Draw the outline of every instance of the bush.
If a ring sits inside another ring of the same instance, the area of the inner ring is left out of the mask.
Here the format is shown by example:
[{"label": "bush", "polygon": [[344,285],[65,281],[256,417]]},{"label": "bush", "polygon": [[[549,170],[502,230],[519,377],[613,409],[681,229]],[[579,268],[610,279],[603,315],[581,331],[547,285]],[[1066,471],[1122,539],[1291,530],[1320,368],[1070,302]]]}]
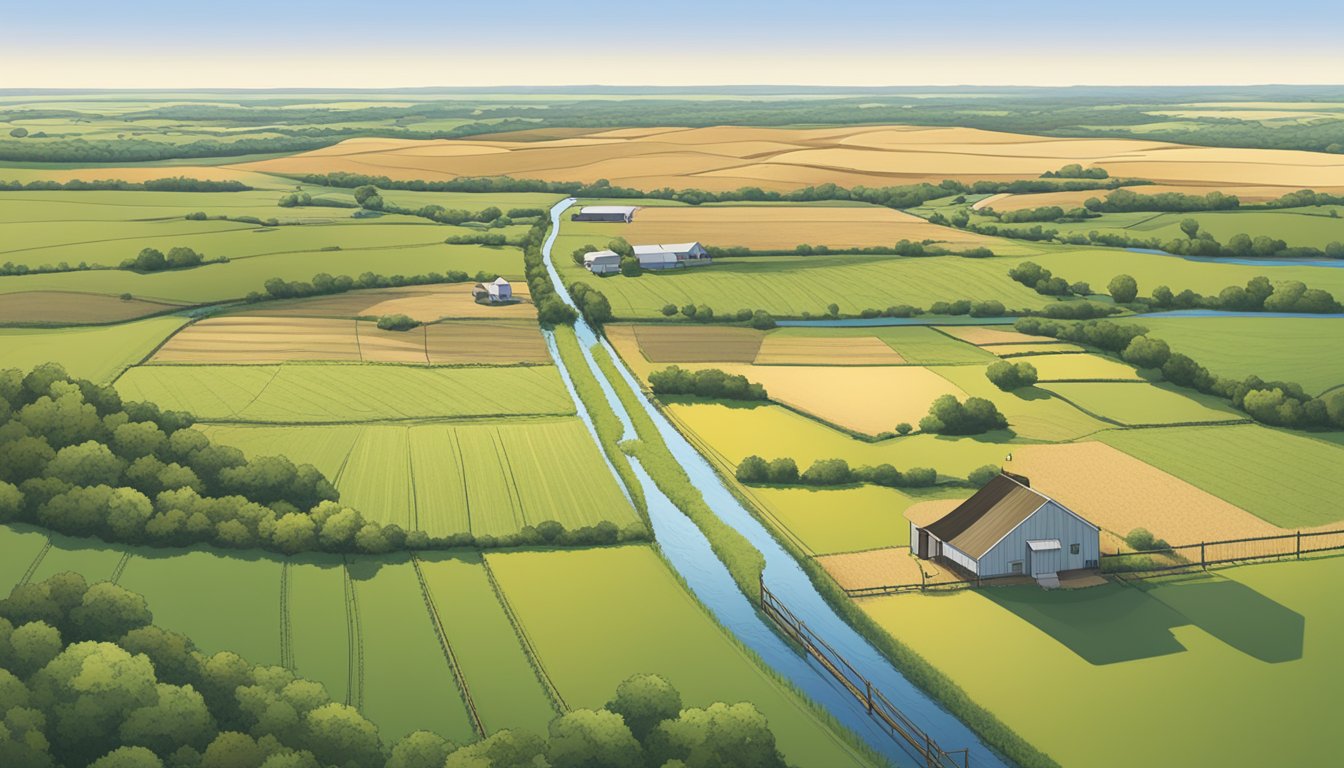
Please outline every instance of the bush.
[{"label": "bush", "polygon": [[1000,360],[987,367],[986,377],[1001,390],[1010,391],[1035,384],[1037,380],[1037,371],[1031,363],[1025,362],[1014,363],[1006,360]]},{"label": "bush", "polygon": [[1137,281],[1131,276],[1124,273],[1113,278],[1108,285],[1108,291],[1115,302],[1121,304],[1133,303],[1138,294]]},{"label": "bush", "polygon": [[420,322],[404,314],[394,314],[381,316],[377,322],[377,327],[382,330],[395,331],[405,331],[421,326]]},{"label": "bush", "polygon": [[1140,527],[1132,530],[1125,536],[1126,544],[1136,551],[1164,550],[1169,548],[1169,544],[1164,540],[1157,538],[1146,529]]},{"label": "bush", "polygon": [[1159,339],[1153,339],[1146,336],[1137,336],[1130,341],[1123,351],[1121,356],[1127,362],[1140,368],[1162,368],[1170,356],[1170,351],[1166,342]]},{"label": "bush", "polygon": [[843,459],[823,459],[815,461],[799,478],[804,485],[829,486],[846,484],[851,481],[851,472],[848,463]]},{"label": "bush", "polygon": [[907,422],[903,422],[896,425],[895,430],[898,435],[905,436],[909,434],[913,431],[912,425]]},{"label": "bush", "polygon": [[642,273],[642,267],[638,259],[631,257],[622,257],[620,261],[620,273],[626,277],[639,277]]},{"label": "bush", "polygon": [[670,303],[663,306],[661,310],[661,314],[666,317],[672,317],[678,313],[678,308],[673,304]]},{"label": "bush", "polygon": [[1001,469],[998,465],[983,465],[970,472],[967,479],[969,484],[977,488],[982,487],[1001,474]]},{"label": "bush", "polygon": [[744,376],[728,374],[719,369],[704,369],[692,372],[673,365],[665,369],[651,373],[648,380],[653,393],[663,395],[691,395],[710,398],[755,401],[762,401],[768,399],[766,391],[762,385],[748,381]]},{"label": "bush", "polygon": [[798,482],[799,474],[795,461],[790,458],[776,458],[770,462],[767,475],[769,482],[777,484],[788,484]]},{"label": "bush", "polygon": [[923,432],[948,435],[973,435],[1007,427],[1007,421],[992,402],[983,398],[969,397],[963,404],[952,394],[940,396],[932,405],[928,415],[921,420],[920,427]]},{"label": "bush", "polygon": [[763,483],[769,478],[769,466],[765,460],[758,456],[753,455],[744,458],[735,471],[736,479],[743,483]]}]

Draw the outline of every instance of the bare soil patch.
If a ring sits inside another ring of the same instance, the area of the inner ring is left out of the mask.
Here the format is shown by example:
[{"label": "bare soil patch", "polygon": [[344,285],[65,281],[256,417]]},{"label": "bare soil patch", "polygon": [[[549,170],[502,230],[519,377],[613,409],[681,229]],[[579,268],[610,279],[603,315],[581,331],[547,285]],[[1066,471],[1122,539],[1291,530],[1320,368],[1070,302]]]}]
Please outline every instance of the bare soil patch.
[{"label": "bare soil patch", "polygon": [[356,339],[354,322],[336,319],[297,317],[278,318],[239,315],[206,319],[188,326],[168,340],[152,357],[151,362],[166,363],[227,363],[240,364],[294,361],[357,361],[361,360]]}]

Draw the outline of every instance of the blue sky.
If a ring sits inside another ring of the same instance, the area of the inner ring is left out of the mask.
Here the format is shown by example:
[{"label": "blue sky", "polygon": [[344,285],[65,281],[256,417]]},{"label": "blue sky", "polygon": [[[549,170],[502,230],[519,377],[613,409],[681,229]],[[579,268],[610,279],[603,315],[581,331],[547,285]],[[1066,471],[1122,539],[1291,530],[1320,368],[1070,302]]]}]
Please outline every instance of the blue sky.
[{"label": "blue sky", "polygon": [[239,0],[212,3],[0,0],[5,38],[0,57],[6,76],[0,87],[381,86],[609,83],[618,84],[804,83],[809,84],[1147,84],[1296,83],[1344,80],[1338,46],[1344,19],[1336,3],[1283,0],[1272,3],[1137,0],[1100,5],[1058,0],[964,0],[942,3],[828,1],[556,3],[521,0],[490,2]]}]

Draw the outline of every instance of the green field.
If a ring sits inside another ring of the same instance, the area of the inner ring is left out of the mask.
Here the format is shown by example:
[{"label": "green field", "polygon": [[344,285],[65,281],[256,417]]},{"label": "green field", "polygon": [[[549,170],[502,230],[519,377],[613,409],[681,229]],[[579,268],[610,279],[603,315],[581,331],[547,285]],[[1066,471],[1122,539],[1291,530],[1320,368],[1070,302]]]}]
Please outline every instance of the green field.
[{"label": "green field", "polygon": [[700,707],[714,701],[750,701],[766,716],[789,763],[833,767],[867,764],[843,743],[785,685],[758,667],[738,645],[731,641],[677,581],[652,548],[638,545],[577,551],[488,554],[487,561],[537,651],[540,661],[570,707],[600,707],[619,683],[632,673],[659,673],[681,692],[685,707]]},{"label": "green field", "polygon": [[127,368],[138,363],[188,321],[183,316],[161,316],[109,326],[47,329],[29,328],[0,328],[0,368],[18,368],[25,371],[45,362],[59,362],[70,374],[100,383],[108,383],[115,379]]},{"label": "green field", "polygon": [[909,545],[909,526],[902,513],[912,504],[930,499],[963,497],[970,492],[965,489],[909,489],[905,491],[869,485],[834,489],[822,489],[799,487],[748,487],[738,485],[739,490],[756,504],[769,522],[812,555],[821,555]]},{"label": "green field", "polygon": [[1212,396],[1190,396],[1189,391],[1141,382],[1126,383],[1112,382],[1083,382],[1079,383],[1042,383],[1039,388],[1052,393],[1083,410],[1126,426],[1215,422],[1244,419],[1246,415]]},{"label": "green field", "polygon": [[1258,425],[1199,427],[1146,430],[1115,430],[1102,433],[1097,438],[1283,528],[1313,527],[1335,523],[1344,518],[1344,510],[1334,501],[1344,497],[1344,448],[1323,440]]},{"label": "green field", "polygon": [[957,340],[926,326],[888,326],[883,327],[834,328],[820,327],[782,327],[771,331],[769,336],[819,338],[877,337],[902,356],[907,363],[927,365],[992,362],[994,357],[972,345]]},{"label": "green field", "polygon": [[[1344,219],[1339,218],[1340,208],[1336,206],[1315,207],[1268,210],[1248,210],[1158,213],[1146,212],[1104,213],[1099,217],[1073,223],[1044,223],[1043,228],[1056,229],[1063,233],[1098,231],[1120,233],[1139,238],[1156,238],[1163,242],[1187,238],[1180,225],[1185,219],[1194,219],[1219,242],[1226,244],[1234,235],[1244,233],[1253,237],[1263,235],[1283,240],[1290,246],[1323,248],[1330,242],[1344,242]],[[1035,224],[1015,224],[1002,226],[1018,229],[1029,228]]]},{"label": "green field", "polygon": [[286,584],[288,613],[289,645],[294,673],[303,677],[322,682],[333,699],[350,703],[350,679],[357,670],[352,662],[348,628],[350,619],[344,594],[345,573],[340,556],[321,554],[304,554],[290,559],[287,564]]},{"label": "green field", "polygon": [[445,631],[486,730],[520,729],[542,734],[550,720],[558,715],[493,590],[478,553],[445,554],[429,553],[421,557],[421,568],[445,627]]},{"label": "green field", "polygon": [[1284,380],[1300,383],[1310,393],[1316,394],[1344,384],[1344,355],[1339,354],[1340,335],[1344,328],[1331,319],[1228,317],[1203,317],[1199,318],[1141,318],[1138,322],[1150,329],[1150,335],[1167,341],[1173,350],[1189,355],[1217,375],[1239,378],[1256,374],[1266,380]]},{"label": "green field", "polygon": [[461,424],[290,426],[207,425],[201,428],[215,441],[240,448],[250,456],[281,454],[298,463],[311,463],[335,482],[343,501],[371,518],[440,536],[468,532],[480,535],[515,534],[521,526],[555,519],[571,530],[608,519],[623,527],[637,520],[583,424],[576,417],[554,419],[521,419]]},{"label": "green field", "polygon": [[990,399],[1008,420],[1010,429],[1018,436],[1029,439],[1053,441],[1073,440],[1093,433],[1110,426],[1063,400],[1052,395],[1048,389],[1036,386],[1005,392],[989,381],[985,374],[986,366],[939,366],[931,369],[960,388],[968,395]]},{"label": "green field", "polygon": [[[1247,566],[1210,574],[1150,581],[1131,586],[1112,584],[1087,589],[1044,591],[1032,584],[931,595],[913,594],[862,600],[859,605],[892,635],[933,664],[1018,734],[1062,765],[1119,768],[1140,764],[1185,765],[1272,765],[1281,763],[1287,746],[1295,761],[1330,763],[1336,758],[1336,713],[1339,647],[1344,641],[1344,619],[1331,586],[1344,578],[1344,558]],[[1269,722],[1276,728],[1273,739],[1232,737],[1259,732]],[[986,653],[984,637],[992,637],[994,652]]]},{"label": "green field", "polygon": [[16,528],[0,524],[0,550],[5,554],[0,560],[0,593],[8,594],[6,590],[17,584],[33,563],[38,555],[42,553],[48,539],[45,532],[28,527]]},{"label": "green field", "polygon": [[271,366],[140,366],[127,371],[116,383],[123,397],[156,402],[163,408],[189,411],[202,420],[273,423],[348,422],[499,415],[568,414],[575,410],[554,366],[495,368],[430,368],[383,365],[285,365]]},{"label": "green field", "polygon": [[468,713],[436,633],[413,568],[404,554],[363,558],[351,562],[348,566],[353,581],[360,633],[359,708],[382,729],[385,740],[395,740],[412,731],[425,727],[459,743],[474,740]]}]

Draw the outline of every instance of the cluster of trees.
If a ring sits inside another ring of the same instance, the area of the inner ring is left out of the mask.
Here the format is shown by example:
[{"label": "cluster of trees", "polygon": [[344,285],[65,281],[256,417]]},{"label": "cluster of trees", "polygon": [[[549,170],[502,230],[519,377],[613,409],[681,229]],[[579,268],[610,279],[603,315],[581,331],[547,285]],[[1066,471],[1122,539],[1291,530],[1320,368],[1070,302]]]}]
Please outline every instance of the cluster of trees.
[{"label": "cluster of trees", "polygon": [[1233,210],[1241,205],[1238,197],[1214,191],[1202,196],[1175,192],[1168,192],[1149,195],[1139,194],[1127,189],[1119,189],[1104,198],[1088,198],[1083,204],[1087,210],[1099,213],[1130,212],[1188,212]]},{"label": "cluster of trees", "polygon": [[1101,320],[1079,323],[1062,323],[1034,318],[1022,318],[1014,325],[1020,332],[1084,343],[1115,355],[1136,366],[1160,371],[1164,379],[1178,385],[1224,398],[1255,420],[1266,424],[1295,428],[1344,428],[1344,390],[1337,390],[1318,397],[1310,396],[1299,383],[1267,380],[1251,375],[1240,380],[1217,376],[1187,355],[1172,351],[1164,340],[1147,336],[1147,329],[1140,325]]},{"label": "cluster of trees", "polygon": [[759,456],[754,455],[744,458],[735,471],[736,479],[746,484],[761,484],[823,486],[836,486],[857,483],[868,483],[889,487],[929,487],[936,483],[937,473],[931,468],[911,468],[902,473],[889,463],[873,466],[851,467],[846,460],[838,458],[820,459],[800,473],[795,461],[790,458],[778,458],[769,461]]},{"label": "cluster of trees", "polygon": [[1302,313],[1339,313],[1344,309],[1331,293],[1323,289],[1308,288],[1302,281],[1285,281],[1273,285],[1266,276],[1258,276],[1249,280],[1245,287],[1229,286],[1215,296],[1204,296],[1188,289],[1175,294],[1168,286],[1157,286],[1153,290],[1149,305],[1159,309],[1181,309],[1202,308],[1241,311],[1256,311]]},{"label": "cluster of trees", "polygon": [[421,326],[420,321],[416,320],[405,314],[394,314],[390,315],[384,315],[379,318],[377,322],[377,327],[382,330],[395,331],[406,331]]},{"label": "cluster of trees", "polygon": [[544,216],[532,224],[522,242],[524,259],[525,275],[533,302],[537,308],[539,319],[543,324],[551,325],[572,324],[577,318],[577,312],[562,299],[557,294],[545,264],[541,249],[549,226],[548,220]]},{"label": "cluster of trees", "polygon": [[194,267],[207,263],[220,263],[229,261],[223,256],[207,262],[204,256],[189,247],[177,246],[170,249],[166,255],[160,250],[153,248],[143,248],[135,258],[123,260],[119,268],[141,272],[153,272]]},{"label": "cluster of trees", "polygon": [[249,303],[270,299],[284,299],[343,293],[351,290],[465,282],[473,280],[477,282],[490,282],[498,276],[479,271],[474,277],[462,271],[451,270],[446,273],[433,272],[428,274],[409,276],[399,275],[385,276],[367,272],[353,278],[345,275],[333,276],[327,273],[318,273],[309,281],[286,281],[281,278],[271,278],[264,283],[264,293],[252,292],[245,298]]},{"label": "cluster of trees", "polygon": [[357,203],[331,198],[313,198],[309,193],[302,191],[296,191],[285,194],[278,200],[277,205],[284,208],[295,207],[308,207],[315,206],[348,209],[361,207]]},{"label": "cluster of trees", "polygon": [[671,318],[679,314],[687,319],[709,324],[715,321],[734,323],[745,323],[758,330],[768,330],[776,327],[776,321],[768,312],[761,310],[740,309],[735,312],[715,313],[713,309],[705,305],[686,304],[679,308],[674,304],[669,303],[663,306],[660,311],[663,316]]},{"label": "cluster of trees", "polygon": [[94,180],[90,181],[75,179],[63,182],[47,180],[37,180],[24,183],[16,181],[0,181],[0,191],[159,191],[182,192],[229,192],[248,191],[254,188],[237,181],[202,180],[184,177],[168,177],[140,182],[130,182],[122,180]]},{"label": "cluster of trees", "polygon": [[[976,247],[958,251],[936,244],[931,240],[916,242],[904,239],[890,247],[884,246],[833,248],[823,245],[800,244],[791,249],[755,249],[738,246],[727,247],[705,246],[709,255],[716,259],[738,257],[793,255],[805,256],[846,255],[869,255],[878,256],[891,254],[916,257],[925,256],[956,255],[971,258],[982,258],[994,256],[994,251],[984,247]],[[946,221],[935,221],[941,217],[941,213],[936,213],[929,219],[935,223],[946,223]]]},{"label": "cluster of trees", "polygon": [[66,261],[62,261],[55,264],[45,264],[37,266],[32,266],[25,264],[16,264],[7,260],[0,268],[0,276],[13,276],[33,274],[42,274],[100,269],[105,269],[105,267],[89,264],[85,261],[81,261],[75,266]]},{"label": "cluster of trees", "polygon": [[499,246],[512,245],[518,245],[522,242],[510,243],[505,235],[500,233],[473,233],[471,234],[450,236],[444,240],[445,244]]},{"label": "cluster of trees", "polygon": [[692,395],[711,398],[751,401],[763,401],[768,399],[768,394],[761,384],[749,381],[745,376],[726,373],[719,369],[704,369],[691,372],[674,365],[649,375],[649,384],[654,394],[667,395]]},{"label": "cluster of trees", "polygon": [[585,319],[591,324],[598,326],[611,321],[614,317],[609,301],[602,292],[594,289],[586,283],[581,281],[576,281],[569,286],[569,293]]},{"label": "cluster of trees", "polygon": [[31,768],[85,765],[95,768],[323,768],[469,768],[483,766],[528,766],[532,768],[620,768],[676,765],[691,768],[749,765],[759,768],[786,768],[765,718],[750,704],[713,704],[703,709],[685,707],[678,691],[658,675],[638,675],[625,680],[602,708],[573,710],[552,720],[545,736],[504,730],[474,744],[459,746],[430,731],[415,731],[389,747],[381,741],[378,728],[350,705],[331,700],[323,685],[298,677],[283,667],[254,665],[231,651],[203,654],[187,636],[157,626],[143,597],[110,582],[89,583],[68,571],[15,589],[0,605],[0,763]]},{"label": "cluster of trees", "polygon": [[996,386],[1003,391],[1010,391],[1034,385],[1038,380],[1038,373],[1034,365],[1028,362],[1013,362],[1005,360],[1000,360],[988,366],[986,373],[987,378]]},{"label": "cluster of trees", "polygon": [[921,419],[919,425],[921,432],[946,435],[974,435],[1008,427],[1008,422],[992,401],[977,397],[968,397],[964,403],[960,401],[954,395],[949,394],[938,397],[931,406],[928,415]]},{"label": "cluster of trees", "polygon": [[1000,212],[987,208],[978,212],[983,215],[993,217],[1002,223],[1007,224],[1039,222],[1074,222],[1097,217],[1101,215],[1080,207],[1067,210],[1060,206],[1043,206],[1041,207]]},{"label": "cluster of trees", "polygon": [[1051,296],[1067,296],[1071,295],[1086,296],[1092,294],[1091,285],[1083,281],[1071,283],[1066,279],[1055,275],[1049,270],[1032,261],[1024,261],[1013,267],[1007,273],[1010,278],[1042,295]]},{"label": "cluster of trees", "polygon": [[1040,178],[1085,179],[1109,179],[1109,174],[1104,168],[1096,166],[1085,168],[1080,164],[1073,163],[1064,165],[1057,171],[1048,171],[1042,174]]}]

